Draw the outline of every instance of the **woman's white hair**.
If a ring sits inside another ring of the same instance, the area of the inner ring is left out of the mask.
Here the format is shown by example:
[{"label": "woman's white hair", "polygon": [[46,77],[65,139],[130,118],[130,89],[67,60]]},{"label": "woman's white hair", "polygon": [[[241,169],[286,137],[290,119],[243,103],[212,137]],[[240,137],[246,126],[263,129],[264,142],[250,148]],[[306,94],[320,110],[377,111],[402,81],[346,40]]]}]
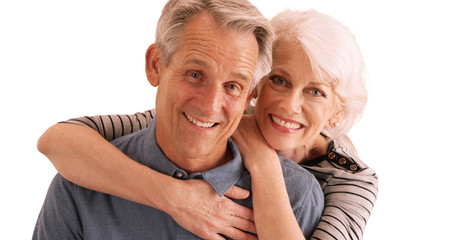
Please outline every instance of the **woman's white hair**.
[{"label": "woman's white hair", "polygon": [[325,135],[336,140],[347,148],[351,154],[358,155],[355,149],[347,135],[354,124],[361,118],[368,96],[365,85],[365,69],[362,54],[353,34],[344,26],[336,20],[329,16],[320,13],[314,10],[302,11],[287,10],[274,17],[271,22],[276,37],[273,46],[276,46],[280,41],[285,40],[297,41],[308,55],[314,75],[318,80],[332,85],[336,96],[335,101],[343,120],[336,127],[332,127],[327,123],[321,132]]},{"label": "woman's white hair", "polygon": [[168,64],[173,54],[178,48],[184,36],[184,30],[188,23],[197,15],[203,12],[209,13],[221,27],[240,33],[253,33],[258,43],[259,56],[251,88],[251,91],[259,80],[270,71],[272,62],[271,52],[273,37],[273,32],[269,22],[256,7],[246,0],[169,0],[163,9],[162,14],[157,25],[155,42],[161,51],[164,65]]}]

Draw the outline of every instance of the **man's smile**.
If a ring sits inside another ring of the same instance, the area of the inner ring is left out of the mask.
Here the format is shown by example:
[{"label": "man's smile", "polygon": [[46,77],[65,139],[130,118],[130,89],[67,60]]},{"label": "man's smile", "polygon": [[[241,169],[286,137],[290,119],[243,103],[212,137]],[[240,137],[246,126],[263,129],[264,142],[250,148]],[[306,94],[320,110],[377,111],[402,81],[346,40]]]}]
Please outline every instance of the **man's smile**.
[{"label": "man's smile", "polygon": [[197,126],[204,128],[211,128],[217,125],[217,123],[211,122],[204,122],[200,121],[197,119],[186,113],[184,113],[184,116],[192,123]]}]

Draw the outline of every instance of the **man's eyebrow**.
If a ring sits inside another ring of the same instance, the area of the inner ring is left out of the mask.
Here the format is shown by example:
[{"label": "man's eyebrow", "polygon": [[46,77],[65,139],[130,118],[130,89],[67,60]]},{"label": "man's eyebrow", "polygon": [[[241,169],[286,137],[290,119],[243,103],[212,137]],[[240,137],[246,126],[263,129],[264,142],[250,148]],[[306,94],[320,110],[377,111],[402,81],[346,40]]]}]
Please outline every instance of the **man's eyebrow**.
[{"label": "man's eyebrow", "polygon": [[234,72],[233,75],[235,78],[236,79],[243,80],[241,81],[247,82],[252,78],[250,77],[249,77],[246,75],[240,72]]},{"label": "man's eyebrow", "polygon": [[206,68],[210,67],[208,63],[207,62],[200,59],[194,58],[187,58],[189,59],[185,59],[184,64],[185,65],[190,64],[194,64],[198,65],[202,67],[206,67]]},{"label": "man's eyebrow", "polygon": [[[209,68],[211,67],[209,63],[201,59],[195,58],[189,58],[184,60],[184,65],[191,64],[195,64],[205,68]],[[246,74],[243,73],[239,71],[234,71],[236,72],[231,72],[231,75],[236,79],[238,79],[246,82],[250,81],[251,77],[250,77]]]}]

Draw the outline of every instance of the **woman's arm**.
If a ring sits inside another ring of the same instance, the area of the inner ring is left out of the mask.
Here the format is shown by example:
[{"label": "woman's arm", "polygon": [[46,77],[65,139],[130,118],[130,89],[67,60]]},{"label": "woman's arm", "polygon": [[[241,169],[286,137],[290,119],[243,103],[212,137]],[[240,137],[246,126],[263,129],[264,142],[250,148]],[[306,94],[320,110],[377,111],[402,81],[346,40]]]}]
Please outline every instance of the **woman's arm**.
[{"label": "woman's arm", "polygon": [[241,153],[245,166],[249,171],[251,175],[253,196],[254,216],[258,236],[261,240],[268,239],[288,239],[292,240],[299,239],[305,239],[291,207],[285,184],[281,165],[276,151],[269,146],[260,132],[255,120],[254,115],[247,115],[243,117],[241,122],[233,137],[234,140]]},{"label": "woman's arm", "polygon": [[[83,187],[117,196],[129,200],[157,208],[169,214],[184,228],[203,238],[218,239],[224,239],[218,233],[237,239],[256,239],[256,237],[243,231],[255,233],[252,210],[237,204],[225,197],[220,198],[209,184],[200,180],[181,181],[159,173],[129,158],[108,142],[96,131],[88,127],[74,124],[60,123],[49,128],[41,137],[38,142],[38,150],[49,158],[61,175],[70,181]],[[225,196],[241,199],[248,196],[248,191],[238,188],[232,188]],[[104,132],[109,131],[108,124],[103,124]],[[117,126],[119,130],[122,126]]]},{"label": "woman's arm", "polygon": [[88,116],[70,119],[60,123],[71,123],[89,127],[96,131],[100,135],[105,139],[110,142],[119,137],[124,136],[137,131],[147,128],[151,121],[152,121],[156,114],[154,109],[129,115],[108,115]]},{"label": "woman's arm", "polygon": [[317,178],[326,183],[323,188],[325,199],[325,207],[320,221],[311,239],[334,239],[362,239],[366,225],[377,198],[378,190],[378,179],[374,170],[368,167],[359,161],[357,163],[361,170],[354,172],[341,168],[337,168],[327,161],[324,161],[315,166],[305,166],[309,171],[314,173]]}]

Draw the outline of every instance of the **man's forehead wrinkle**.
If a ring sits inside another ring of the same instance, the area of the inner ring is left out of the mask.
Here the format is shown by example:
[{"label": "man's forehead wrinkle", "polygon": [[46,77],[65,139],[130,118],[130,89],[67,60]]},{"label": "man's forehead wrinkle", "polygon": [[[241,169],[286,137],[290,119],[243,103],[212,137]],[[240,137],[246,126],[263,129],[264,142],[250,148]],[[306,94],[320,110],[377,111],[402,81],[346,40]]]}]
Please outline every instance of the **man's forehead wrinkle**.
[{"label": "man's forehead wrinkle", "polygon": [[235,61],[235,67],[240,67],[244,65],[243,61],[240,61],[234,57],[230,57],[228,54],[224,54],[218,49],[214,51],[213,48],[209,48],[205,45],[202,44],[200,47],[194,45],[188,48],[184,58],[184,62],[188,62],[188,61],[202,65],[208,67],[215,65],[222,66],[226,64],[230,61]]},{"label": "man's forehead wrinkle", "polygon": [[[229,50],[230,50],[228,47],[215,44],[216,40],[217,37],[213,36],[214,35],[209,35],[202,33],[190,33],[185,36],[185,41],[186,41],[191,45],[193,45],[207,49],[211,46],[215,49],[217,53],[221,53],[222,55],[226,56]],[[254,62],[257,58],[246,49],[245,48],[242,52],[243,56],[247,58],[249,60],[253,60]],[[243,37],[244,34],[239,35]],[[238,37],[240,36],[235,36]]]},{"label": "man's forehead wrinkle", "polygon": [[250,81],[254,76],[255,65],[257,60],[257,55],[246,49],[241,49],[237,54],[232,54],[232,49],[224,45],[219,45],[219,36],[205,34],[205,32],[199,32],[187,31],[183,41],[186,52],[183,60],[184,64],[196,64],[202,67],[210,68],[216,70],[223,66],[226,62],[235,61],[235,66],[229,70],[232,77],[246,81]]}]

